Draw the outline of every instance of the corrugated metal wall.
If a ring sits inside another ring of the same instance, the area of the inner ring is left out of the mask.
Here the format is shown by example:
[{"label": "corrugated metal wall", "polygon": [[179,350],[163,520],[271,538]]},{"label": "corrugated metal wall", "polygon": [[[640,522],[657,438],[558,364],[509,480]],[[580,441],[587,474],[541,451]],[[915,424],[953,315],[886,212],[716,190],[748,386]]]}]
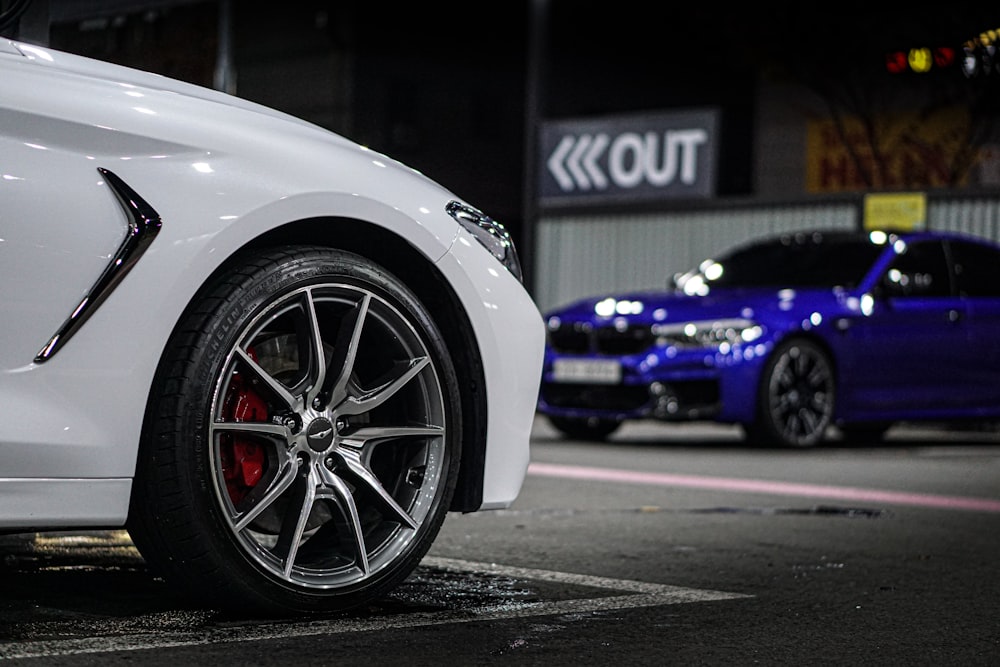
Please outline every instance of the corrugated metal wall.
[{"label": "corrugated metal wall", "polygon": [[981,198],[967,199],[950,198],[928,202],[928,228],[963,232],[1000,241],[1000,199],[985,199]]},{"label": "corrugated metal wall", "polygon": [[[851,229],[861,227],[861,199],[854,201],[812,204],[780,204],[635,214],[601,214],[546,215],[540,220],[536,231],[534,297],[542,312],[580,298],[604,293],[663,287],[671,275],[691,268],[700,261],[734,244],[770,233],[817,228]],[[928,200],[927,228],[960,231],[1000,241],[1000,199],[952,197]]]}]

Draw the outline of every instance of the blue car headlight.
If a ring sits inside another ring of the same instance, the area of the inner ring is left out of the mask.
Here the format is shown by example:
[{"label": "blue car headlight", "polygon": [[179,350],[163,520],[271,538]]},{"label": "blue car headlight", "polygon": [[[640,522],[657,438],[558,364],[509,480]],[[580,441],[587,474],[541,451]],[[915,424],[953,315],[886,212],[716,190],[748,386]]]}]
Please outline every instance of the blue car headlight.
[{"label": "blue car headlight", "polygon": [[701,349],[740,345],[757,340],[763,333],[763,328],[754,321],[742,318],[684,322],[652,325],[651,330],[659,345],[672,346],[684,349]]},{"label": "blue car headlight", "polygon": [[481,244],[509,270],[518,280],[523,282],[522,270],[513,241],[504,226],[475,208],[457,201],[450,201],[446,206],[446,210],[461,226],[474,235]]}]

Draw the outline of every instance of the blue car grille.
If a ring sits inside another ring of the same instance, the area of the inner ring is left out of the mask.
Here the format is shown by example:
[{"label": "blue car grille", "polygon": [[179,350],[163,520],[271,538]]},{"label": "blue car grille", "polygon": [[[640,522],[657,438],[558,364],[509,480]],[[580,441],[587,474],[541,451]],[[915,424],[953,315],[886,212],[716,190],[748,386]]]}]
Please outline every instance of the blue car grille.
[{"label": "blue car grille", "polygon": [[559,353],[576,354],[599,354],[620,356],[640,353],[654,345],[654,336],[648,327],[631,327],[620,329],[613,327],[601,327],[593,328],[586,324],[574,323],[549,332],[549,344],[552,350]]}]

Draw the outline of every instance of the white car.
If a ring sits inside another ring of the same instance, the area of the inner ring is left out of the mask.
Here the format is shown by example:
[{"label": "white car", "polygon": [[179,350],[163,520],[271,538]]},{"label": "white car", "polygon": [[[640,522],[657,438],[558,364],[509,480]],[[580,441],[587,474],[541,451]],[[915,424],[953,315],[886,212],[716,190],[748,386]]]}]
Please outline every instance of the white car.
[{"label": "white car", "polygon": [[0,38],[0,532],[126,528],[150,567],[213,605],[274,615],[347,609],[385,594],[412,572],[435,539],[446,513],[506,508],[518,496],[526,471],[544,347],[543,319],[523,285],[516,250],[504,228],[457,196],[408,167],[311,124],[247,101],[156,75]]}]

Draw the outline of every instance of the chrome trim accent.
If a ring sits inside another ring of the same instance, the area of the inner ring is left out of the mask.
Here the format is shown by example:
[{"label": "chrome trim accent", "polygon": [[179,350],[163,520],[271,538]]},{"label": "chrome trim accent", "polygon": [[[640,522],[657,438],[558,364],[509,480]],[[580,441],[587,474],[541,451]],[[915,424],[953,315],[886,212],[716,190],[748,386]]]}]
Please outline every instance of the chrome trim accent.
[{"label": "chrome trim accent", "polygon": [[130,219],[125,238],[108,265],[68,318],[37,355],[33,361],[40,363],[47,361],[72,337],[118,285],[145,252],[161,228],[161,219],[158,213],[119,177],[109,170],[99,167],[98,170],[114,193]]}]

